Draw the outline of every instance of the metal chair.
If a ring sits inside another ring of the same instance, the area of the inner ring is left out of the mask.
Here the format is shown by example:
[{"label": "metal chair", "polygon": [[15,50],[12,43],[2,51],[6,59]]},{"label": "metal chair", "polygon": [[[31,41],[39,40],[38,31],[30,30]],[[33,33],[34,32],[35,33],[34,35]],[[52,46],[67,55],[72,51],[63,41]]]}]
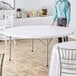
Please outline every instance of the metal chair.
[{"label": "metal chair", "polygon": [[4,56],[6,54],[0,54],[0,76],[2,76],[2,70],[3,66]]},{"label": "metal chair", "polygon": [[13,24],[14,22],[14,10],[5,10],[5,26],[6,28],[14,26]]},{"label": "metal chair", "polygon": [[[13,26],[14,20],[14,10],[5,10],[5,28],[13,27],[14,25]],[[16,43],[15,38],[13,38],[14,42],[15,45]],[[6,47],[7,45],[7,38],[6,40]]]},{"label": "metal chair", "polygon": [[62,48],[58,47],[58,51],[60,62],[60,76],[66,76],[64,75],[69,76],[73,76],[71,75],[76,76],[76,49],[74,49]]},{"label": "metal chair", "polygon": [[[14,21],[14,10],[1,10],[3,11],[5,20],[4,21],[4,25],[3,23],[1,27],[0,25],[0,31],[1,31],[7,28],[15,26],[13,25]],[[0,33],[0,40],[5,40],[6,48],[7,46],[7,41],[9,38]],[[15,38],[13,38],[14,42],[15,45],[16,43]]]}]

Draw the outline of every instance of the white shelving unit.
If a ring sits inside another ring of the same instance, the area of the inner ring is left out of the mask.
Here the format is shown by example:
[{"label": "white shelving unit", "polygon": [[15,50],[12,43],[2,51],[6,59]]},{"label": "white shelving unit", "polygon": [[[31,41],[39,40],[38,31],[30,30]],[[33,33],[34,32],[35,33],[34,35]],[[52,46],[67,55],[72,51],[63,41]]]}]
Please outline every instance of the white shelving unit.
[{"label": "white shelving unit", "polygon": [[[36,25],[34,26],[39,25],[50,25],[52,20],[52,16],[48,16],[46,17],[38,17],[26,18],[18,18],[14,19],[13,27],[14,26],[19,26],[24,25],[22,26],[31,25]],[[0,27],[3,26],[4,26],[5,20],[0,20]]]},{"label": "white shelving unit", "polygon": [[[3,15],[5,15],[5,18],[1,20],[0,21],[0,30],[3,30],[9,27],[13,26],[13,21],[14,17],[13,19],[14,14],[13,16],[13,10],[1,10],[3,11]],[[6,42],[7,45],[7,40],[8,38],[2,34],[0,34],[0,40],[5,40]]]}]

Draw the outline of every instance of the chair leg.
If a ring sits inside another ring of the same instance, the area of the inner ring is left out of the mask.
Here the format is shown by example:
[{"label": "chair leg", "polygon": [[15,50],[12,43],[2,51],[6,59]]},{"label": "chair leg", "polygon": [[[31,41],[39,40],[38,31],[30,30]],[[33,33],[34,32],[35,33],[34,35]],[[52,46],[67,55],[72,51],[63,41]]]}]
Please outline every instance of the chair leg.
[{"label": "chair leg", "polygon": [[4,37],[5,43],[6,49],[7,47],[7,39],[8,38]]},{"label": "chair leg", "polygon": [[5,54],[3,53],[4,54],[0,54],[0,76],[2,76],[3,65],[4,57]]},{"label": "chair leg", "polygon": [[16,40],[14,38],[14,43],[16,46]]},{"label": "chair leg", "polygon": [[7,48],[7,40],[5,40],[5,45]]}]

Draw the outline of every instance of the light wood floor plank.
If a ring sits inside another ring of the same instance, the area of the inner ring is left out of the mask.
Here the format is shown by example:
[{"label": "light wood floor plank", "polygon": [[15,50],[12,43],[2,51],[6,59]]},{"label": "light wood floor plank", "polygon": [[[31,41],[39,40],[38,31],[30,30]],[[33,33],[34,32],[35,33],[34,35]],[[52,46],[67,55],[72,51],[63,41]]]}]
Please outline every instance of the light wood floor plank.
[{"label": "light wood floor plank", "polygon": [[[12,61],[7,60],[9,59],[9,41],[8,43],[8,47],[6,48],[4,41],[0,42],[0,52],[4,52],[5,54],[4,64],[3,69],[3,76],[48,76],[49,71],[49,67],[46,67],[46,50],[44,45],[38,40],[34,40],[34,52],[31,51],[31,42],[28,38],[28,40],[19,40],[15,41],[18,43],[15,45],[14,45],[12,40]],[[54,39],[50,45],[49,48],[49,62],[50,64],[51,52],[52,48],[55,43],[57,43],[57,39]]]}]

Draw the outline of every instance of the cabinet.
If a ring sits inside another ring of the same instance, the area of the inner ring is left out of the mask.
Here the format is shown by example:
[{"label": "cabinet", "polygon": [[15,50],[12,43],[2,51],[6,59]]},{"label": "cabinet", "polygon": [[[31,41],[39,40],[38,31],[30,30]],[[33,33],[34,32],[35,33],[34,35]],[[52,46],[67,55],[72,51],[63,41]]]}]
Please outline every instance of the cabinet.
[{"label": "cabinet", "polygon": [[28,25],[36,25],[34,26],[39,25],[50,25],[52,18],[52,16],[48,16],[46,17],[38,17],[26,18],[21,18],[17,19],[19,18],[15,19],[14,20],[14,26],[20,26],[23,25],[21,26]]},{"label": "cabinet", "polygon": [[[18,18],[14,19],[13,24],[13,26],[20,26],[23,25],[21,26],[30,25],[36,25],[34,26],[39,25],[50,25],[51,24],[52,16],[48,16],[46,17],[38,17],[26,18]],[[0,20],[0,27],[5,25],[5,20]]]},{"label": "cabinet", "polygon": [[[22,26],[35,25],[35,26],[38,25],[50,25],[51,24],[52,16],[48,16],[46,17],[38,17],[26,18],[17,18],[13,19],[13,26]],[[5,23],[6,20],[0,20],[0,27],[5,27]],[[7,27],[9,27],[9,25],[6,26]]]}]

